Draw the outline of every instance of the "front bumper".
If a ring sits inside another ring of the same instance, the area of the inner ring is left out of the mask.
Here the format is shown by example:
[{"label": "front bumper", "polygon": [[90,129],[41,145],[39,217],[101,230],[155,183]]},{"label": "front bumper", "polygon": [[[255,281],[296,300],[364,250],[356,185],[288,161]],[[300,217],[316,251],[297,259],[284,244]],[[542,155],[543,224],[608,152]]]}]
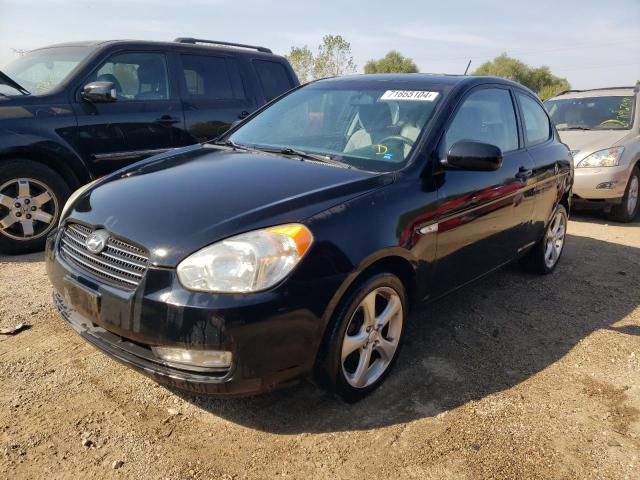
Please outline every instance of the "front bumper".
[{"label": "front bumper", "polygon": [[[299,284],[295,287],[280,287],[272,291],[246,295],[219,295],[187,291],[181,286],[173,269],[150,267],[139,286],[132,292],[108,285],[68,264],[57,252],[58,233],[53,233],[47,241],[46,256],[47,273],[54,289],[54,301],[63,318],[86,340],[111,357],[167,386],[199,394],[218,396],[244,396],[268,391],[301,378],[312,370],[325,326],[325,310],[343,279],[336,277],[319,280],[312,285]],[[230,369],[205,372],[174,368],[164,363],[153,354],[150,347],[156,345],[195,349],[224,350],[233,352],[233,363]],[[87,291],[100,300],[90,308],[68,291],[78,289]]]},{"label": "front bumper", "polygon": [[615,167],[585,168],[576,168],[575,173],[573,189],[573,194],[584,201],[595,200],[604,200],[608,203],[619,203],[624,194],[631,171],[631,168],[627,165]]}]

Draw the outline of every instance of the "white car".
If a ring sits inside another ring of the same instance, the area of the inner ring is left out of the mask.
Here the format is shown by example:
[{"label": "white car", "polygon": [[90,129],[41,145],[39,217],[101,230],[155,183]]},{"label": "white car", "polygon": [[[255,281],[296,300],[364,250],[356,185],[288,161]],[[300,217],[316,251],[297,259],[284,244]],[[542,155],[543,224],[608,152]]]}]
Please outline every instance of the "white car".
[{"label": "white car", "polygon": [[611,219],[623,222],[630,222],[636,217],[639,207],[638,195],[640,187],[640,94],[640,84],[635,87],[624,87],[564,92],[546,101],[546,106],[563,142],[569,146],[574,157],[575,177],[573,192],[573,204],[578,207],[583,206],[601,208],[608,212]]}]

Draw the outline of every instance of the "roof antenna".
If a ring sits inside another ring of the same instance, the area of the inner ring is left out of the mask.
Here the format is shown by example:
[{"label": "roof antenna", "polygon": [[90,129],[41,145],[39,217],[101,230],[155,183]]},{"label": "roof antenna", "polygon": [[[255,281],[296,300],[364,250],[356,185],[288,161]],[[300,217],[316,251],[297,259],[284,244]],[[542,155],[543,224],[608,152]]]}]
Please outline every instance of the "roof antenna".
[{"label": "roof antenna", "polygon": [[465,70],[464,75],[466,76],[467,74],[472,61],[471,59],[470,59]]}]

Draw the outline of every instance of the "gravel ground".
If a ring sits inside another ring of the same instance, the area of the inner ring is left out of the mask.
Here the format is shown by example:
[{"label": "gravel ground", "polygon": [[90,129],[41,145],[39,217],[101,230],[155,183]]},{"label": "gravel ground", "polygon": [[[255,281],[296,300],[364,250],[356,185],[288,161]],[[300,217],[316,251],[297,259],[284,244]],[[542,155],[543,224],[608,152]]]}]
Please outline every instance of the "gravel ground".
[{"label": "gravel ground", "polygon": [[315,478],[434,478],[468,479],[491,478],[640,478],[640,223],[613,226],[595,216],[579,216],[570,222],[567,249],[555,274],[544,278],[528,275],[512,266],[412,315],[403,352],[392,375],[376,393],[359,404],[348,406],[305,382],[296,387],[255,398],[224,401],[190,397],[167,390],[96,351],[65,326],[52,307],[41,254],[18,257],[0,257],[0,329],[27,321],[34,326],[14,336],[0,336],[0,478]]}]

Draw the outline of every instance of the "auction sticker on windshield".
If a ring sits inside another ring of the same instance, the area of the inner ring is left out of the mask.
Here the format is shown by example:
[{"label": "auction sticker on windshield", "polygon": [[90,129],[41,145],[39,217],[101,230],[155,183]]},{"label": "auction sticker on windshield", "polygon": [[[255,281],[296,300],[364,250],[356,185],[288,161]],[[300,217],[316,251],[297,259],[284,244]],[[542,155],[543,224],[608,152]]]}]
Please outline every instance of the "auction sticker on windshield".
[{"label": "auction sticker on windshield", "polygon": [[437,97],[439,93],[438,92],[428,91],[404,90],[387,90],[380,99],[381,101],[388,100],[398,100],[421,101],[426,101],[430,102],[434,101]]}]

